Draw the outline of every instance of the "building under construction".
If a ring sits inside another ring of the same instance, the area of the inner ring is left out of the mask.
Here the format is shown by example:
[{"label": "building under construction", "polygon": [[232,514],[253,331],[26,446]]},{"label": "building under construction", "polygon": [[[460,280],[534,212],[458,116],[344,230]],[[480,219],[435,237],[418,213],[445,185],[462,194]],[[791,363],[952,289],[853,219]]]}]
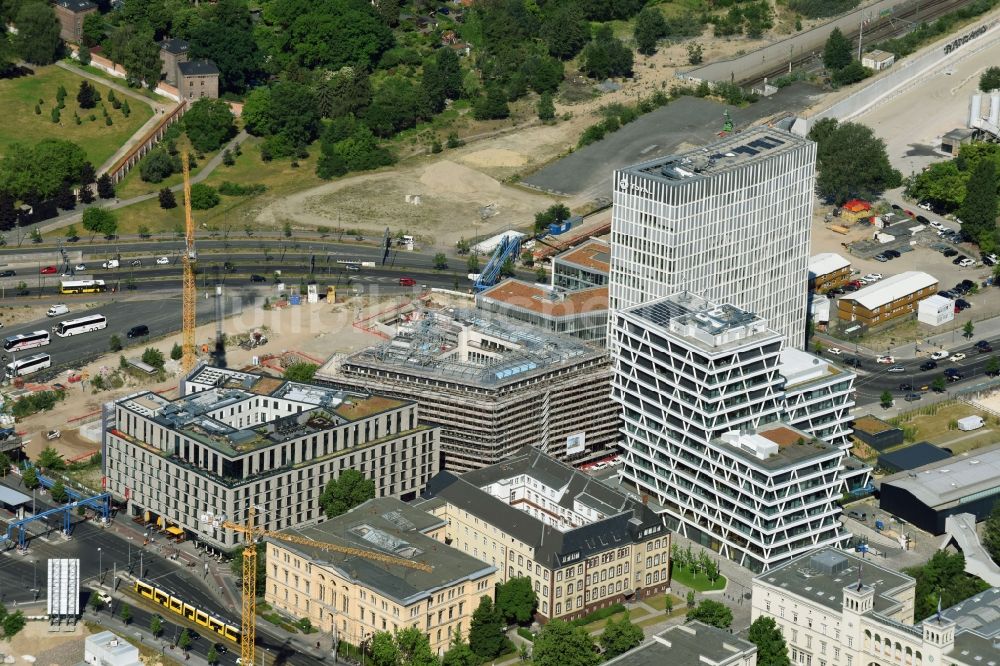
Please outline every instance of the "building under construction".
[{"label": "building under construction", "polygon": [[440,425],[444,467],[461,472],[501,462],[525,446],[532,446],[562,460],[577,464],[615,454],[619,425],[618,411],[610,399],[611,366],[606,353],[574,338],[549,332],[475,310],[450,308],[437,312],[414,311],[389,341],[347,357],[333,359],[317,372],[316,380],[333,382],[418,402],[421,423]]}]

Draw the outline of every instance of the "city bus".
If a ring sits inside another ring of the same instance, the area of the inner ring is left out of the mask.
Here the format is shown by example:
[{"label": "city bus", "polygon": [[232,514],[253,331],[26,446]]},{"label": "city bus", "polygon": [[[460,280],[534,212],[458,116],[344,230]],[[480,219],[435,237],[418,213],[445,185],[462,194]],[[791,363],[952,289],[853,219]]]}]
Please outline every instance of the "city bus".
[{"label": "city bus", "polygon": [[28,375],[51,366],[51,358],[48,354],[40,353],[8,363],[6,367],[6,374],[8,378]]},{"label": "city bus", "polygon": [[55,333],[61,337],[66,337],[98,330],[107,327],[107,319],[102,315],[96,314],[76,319],[68,320],[60,323],[54,327]]},{"label": "city bus", "polygon": [[106,285],[104,280],[63,280],[60,285],[60,293],[65,294],[98,293],[106,291]]},{"label": "city bus", "polygon": [[49,331],[39,330],[30,333],[18,334],[5,338],[3,345],[4,350],[8,352],[15,352],[46,345],[50,343],[50,336]]}]

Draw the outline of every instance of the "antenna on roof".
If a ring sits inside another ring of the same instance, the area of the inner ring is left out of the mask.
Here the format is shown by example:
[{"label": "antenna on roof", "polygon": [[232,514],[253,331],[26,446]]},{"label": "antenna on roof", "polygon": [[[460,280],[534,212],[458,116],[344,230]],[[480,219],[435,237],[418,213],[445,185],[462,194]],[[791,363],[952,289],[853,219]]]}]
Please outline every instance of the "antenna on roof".
[{"label": "antenna on roof", "polygon": [[937,620],[939,624],[942,619],[942,611],[941,607],[942,603],[942,597],[939,591],[937,607]]},{"label": "antenna on roof", "polygon": [[865,550],[862,550],[862,554],[861,561],[859,564],[858,577],[857,591],[861,591],[863,586],[862,579],[863,566]]}]

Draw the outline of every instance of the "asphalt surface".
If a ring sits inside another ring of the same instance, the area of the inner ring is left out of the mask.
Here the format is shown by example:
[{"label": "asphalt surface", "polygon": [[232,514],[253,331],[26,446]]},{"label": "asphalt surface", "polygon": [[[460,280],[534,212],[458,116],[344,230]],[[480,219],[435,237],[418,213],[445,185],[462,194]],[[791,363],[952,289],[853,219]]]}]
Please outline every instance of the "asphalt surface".
[{"label": "asphalt surface", "polygon": [[592,198],[611,196],[613,170],[661,157],[692,147],[706,145],[717,139],[724,122],[723,112],[728,110],[737,130],[779,113],[794,113],[809,106],[822,91],[812,85],[800,82],[779,90],[775,95],[744,107],[736,107],[702,98],[683,96],[662,107],[640,117],[597,142],[579,149],[523,180],[525,184],[538,189],[571,195],[587,194]]},{"label": "asphalt surface", "polygon": [[[954,382],[945,381],[946,390],[959,388],[964,384],[985,379],[985,368],[990,358],[1000,352],[979,353],[973,344],[963,340],[961,344],[947,349],[951,354],[964,353],[966,358],[955,363],[947,359],[939,360],[935,369],[927,371],[920,370],[919,366],[930,359],[926,357],[909,360],[897,360],[894,364],[877,364],[873,357],[851,355],[849,346],[844,346],[842,355],[831,355],[828,350],[823,354],[827,359],[842,365],[853,359],[859,359],[863,367],[856,369],[847,364],[847,370],[856,371],[858,375],[855,385],[857,405],[879,404],[883,392],[888,391],[895,397],[904,397],[907,393],[919,392],[922,386],[929,386],[939,377],[944,378],[944,371],[949,368],[957,369],[963,376],[962,380]],[[904,368],[904,372],[888,372],[891,365],[898,365]],[[989,340],[995,350],[1000,348],[1000,340]],[[900,390],[900,384],[912,384],[913,390]]]},{"label": "asphalt surface", "polygon": [[[40,608],[44,613],[44,601],[47,596],[47,560],[51,558],[74,558],[80,560],[80,609],[85,609],[91,590],[101,585],[110,587],[118,574],[128,571],[178,594],[185,600],[239,627],[239,618],[232,609],[223,607],[209,591],[199,575],[200,565],[191,567],[165,557],[171,545],[157,535],[151,544],[143,546],[143,528],[130,522],[123,511],[110,529],[102,527],[94,520],[85,520],[74,515],[69,539],[62,537],[62,518],[29,524],[28,553],[22,554],[12,547],[0,553],[0,601],[13,610],[15,601],[29,612]],[[162,639],[172,643],[186,626],[193,638],[198,632],[188,624],[172,621],[177,616],[145,600],[129,597],[128,582],[119,578],[110,612],[117,617],[124,602],[130,606],[133,626],[148,628],[151,616],[158,613],[164,620]],[[267,656],[266,663],[312,666],[326,663],[287,645],[285,640],[270,632],[266,623],[258,623],[258,645]],[[221,656],[220,664],[233,665],[239,653],[239,646],[205,631],[191,645],[190,651],[205,657],[212,643],[222,643],[230,652]],[[9,475],[2,484],[28,495],[32,493],[20,484],[20,477]],[[47,497],[36,493],[35,501],[38,512],[51,507]],[[11,519],[10,513],[3,511],[4,523]],[[41,606],[30,603],[41,599]]]}]

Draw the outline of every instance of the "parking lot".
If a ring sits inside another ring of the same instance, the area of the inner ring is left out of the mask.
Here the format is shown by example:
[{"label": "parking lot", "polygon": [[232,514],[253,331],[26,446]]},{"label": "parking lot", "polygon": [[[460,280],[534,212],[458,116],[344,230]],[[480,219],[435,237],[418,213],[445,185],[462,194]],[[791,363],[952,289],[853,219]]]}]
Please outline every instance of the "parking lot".
[{"label": "parking lot", "polygon": [[[879,245],[864,256],[853,255],[845,245],[858,240],[872,238],[876,229],[868,224],[856,224],[846,236],[829,230],[824,219],[826,209],[818,208],[815,220],[812,243],[812,253],[835,252],[852,262],[853,276],[857,278],[872,273],[882,274],[883,278],[908,271],[925,271],[939,280],[939,290],[949,290],[966,278],[981,286],[991,275],[993,269],[978,262],[974,267],[960,267],[952,262],[960,254],[979,261],[980,257],[976,247],[968,243],[955,244],[942,240],[930,226],[912,237],[916,244],[909,245],[911,251],[901,253],[900,257],[883,262],[873,259],[881,250]],[[918,331],[921,336],[943,333],[953,329],[958,335],[965,323],[1000,315],[1000,292],[995,292],[996,287],[980,287],[979,293],[962,296],[972,307],[956,315],[955,320],[936,328],[921,324]],[[959,225],[931,212],[920,210],[903,201],[898,192],[887,194],[886,200],[927,218],[951,229],[958,229]],[[948,257],[934,247],[953,248],[958,254]]]}]

